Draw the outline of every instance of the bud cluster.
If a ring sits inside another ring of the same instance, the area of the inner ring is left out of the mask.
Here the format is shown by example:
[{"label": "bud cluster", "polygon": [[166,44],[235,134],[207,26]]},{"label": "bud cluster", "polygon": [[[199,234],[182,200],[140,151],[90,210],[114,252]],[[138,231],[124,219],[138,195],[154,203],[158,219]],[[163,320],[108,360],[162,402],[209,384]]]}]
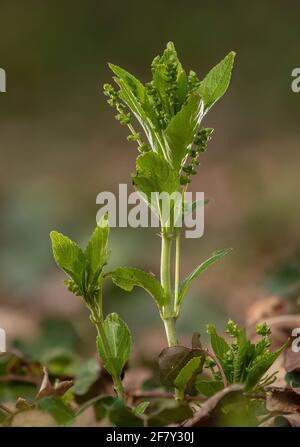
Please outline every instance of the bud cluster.
[{"label": "bud cluster", "polygon": [[208,142],[212,139],[213,128],[201,128],[197,133],[194,139],[193,146],[188,150],[189,164],[181,168],[183,173],[180,178],[180,182],[183,186],[191,182],[190,176],[196,175],[197,171],[197,167],[199,164],[199,155],[205,151],[207,147]]},{"label": "bud cluster", "polygon": [[131,132],[131,133],[127,138],[128,141],[138,142],[138,148],[140,152],[145,152],[151,149],[149,146],[141,141],[140,133],[136,132],[135,131],[132,124],[133,118],[132,114],[130,112],[126,113],[126,107],[122,101],[121,101],[118,93],[111,84],[107,83],[103,86],[104,95],[108,97],[107,101],[110,106],[115,108],[118,112],[114,117],[119,121],[121,125],[127,125]]}]

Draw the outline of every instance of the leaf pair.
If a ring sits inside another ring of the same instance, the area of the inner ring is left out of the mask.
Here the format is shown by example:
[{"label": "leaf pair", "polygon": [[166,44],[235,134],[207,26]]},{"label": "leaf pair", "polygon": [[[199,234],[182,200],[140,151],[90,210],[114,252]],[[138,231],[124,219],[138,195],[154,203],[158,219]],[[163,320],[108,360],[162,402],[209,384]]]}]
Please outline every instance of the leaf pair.
[{"label": "leaf pair", "polygon": [[52,245],[53,255],[56,263],[70,278],[69,286],[74,293],[86,298],[93,294],[97,289],[101,273],[105,264],[106,264],[109,256],[108,242],[109,230],[107,216],[103,216],[101,221],[93,233],[84,252],[73,240],[53,230],[50,234]]},{"label": "leaf pair", "polygon": [[[166,303],[166,299],[164,291],[161,285],[154,275],[139,269],[130,267],[119,267],[113,271],[106,273],[105,276],[110,277],[117,286],[128,292],[132,291],[135,286],[143,288],[154,300],[161,310]],[[183,299],[187,292],[193,280],[197,279],[204,271],[223,257],[231,252],[233,249],[225,249],[213,253],[212,256],[202,263],[181,283],[179,291],[179,298],[177,304],[177,311],[178,311]]]}]

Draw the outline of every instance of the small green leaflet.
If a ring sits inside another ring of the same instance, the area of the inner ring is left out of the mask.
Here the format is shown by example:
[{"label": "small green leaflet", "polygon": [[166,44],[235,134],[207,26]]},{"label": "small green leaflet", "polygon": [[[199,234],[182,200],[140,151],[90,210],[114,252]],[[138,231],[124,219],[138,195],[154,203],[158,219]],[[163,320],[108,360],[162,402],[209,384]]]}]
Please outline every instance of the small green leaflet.
[{"label": "small green leaflet", "polygon": [[212,265],[220,259],[231,252],[234,249],[230,248],[227,248],[229,249],[225,249],[214,252],[210,258],[209,258],[201,264],[182,282],[180,286],[179,296],[178,301],[178,305],[180,305],[191,284],[194,279],[196,279],[206,270]]},{"label": "small green leaflet", "polygon": [[284,350],[287,346],[287,343],[277,350],[273,352],[266,352],[254,360],[250,366],[248,370],[245,385],[245,389],[248,390],[254,387],[266,373],[279,356]]},{"label": "small green leaflet", "polygon": [[79,246],[74,242],[67,237],[62,234],[55,231],[50,232],[50,236],[52,243],[53,255],[56,263],[67,275],[71,277],[78,286],[82,289],[84,285],[84,274],[86,266],[86,259],[84,254]]},{"label": "small green leaflet", "polygon": [[87,393],[93,384],[97,381],[100,376],[100,367],[99,363],[96,359],[92,358],[87,360],[84,364],[82,364],[77,375],[76,376],[74,382],[73,390],[74,394],[79,395],[83,395]]},{"label": "small green leaflet", "polygon": [[136,286],[140,287],[146,290],[152,297],[160,308],[164,305],[164,292],[158,280],[152,274],[136,268],[124,267],[120,267],[115,270],[106,274],[105,276],[111,277],[112,281],[119,287],[129,292]]},{"label": "small green leaflet", "polygon": [[254,347],[251,347],[251,343],[247,338],[245,329],[239,329],[236,338],[236,351],[233,362],[233,379],[232,379],[234,383],[242,383],[245,375],[246,374],[245,367],[252,356],[254,351]]},{"label": "small green leaflet", "polygon": [[122,68],[112,64],[109,64],[110,69],[118,76],[114,79],[120,88],[120,96],[130,109],[140,124],[144,131],[153,150],[163,155],[165,151],[160,132],[156,129],[158,128],[156,116],[148,99],[143,85],[139,80]]},{"label": "small green leaflet", "polygon": [[93,233],[89,241],[86,249],[85,254],[89,268],[89,272],[91,276],[90,279],[91,282],[96,282],[98,278],[100,273],[107,262],[109,257],[108,241],[109,233],[109,227],[107,217],[107,215],[104,215],[96,228]]},{"label": "small green leaflet", "polygon": [[231,51],[220,63],[213,67],[201,83],[197,90],[198,93],[203,97],[205,109],[205,115],[209,110],[225,93],[229,85],[231,77],[231,74],[235,57],[235,52]]},{"label": "small green leaflet", "polygon": [[136,161],[136,175],[133,176],[134,185],[138,192],[143,193],[143,198],[146,199],[148,204],[157,215],[161,214],[161,208],[159,199],[157,195],[151,193],[166,193],[171,194],[178,191],[179,185],[179,177],[171,168],[168,162],[163,157],[156,153],[151,151],[139,156]]},{"label": "small green leaflet", "polygon": [[189,382],[192,378],[196,372],[198,370],[199,370],[201,359],[200,357],[194,357],[181,369],[174,382],[176,388],[183,394]]},{"label": "small green leaflet", "polygon": [[100,356],[103,360],[106,370],[114,377],[116,373],[120,378],[124,367],[129,357],[131,346],[131,335],[127,324],[119,317],[117,313],[110,313],[105,319],[103,323],[104,330],[108,344],[108,350],[100,335],[97,336],[97,347]]},{"label": "small green leaflet", "polygon": [[227,365],[226,360],[227,354],[228,354],[230,350],[230,346],[229,345],[224,338],[218,335],[215,328],[213,324],[208,324],[207,327],[207,331],[210,336],[210,342],[213,350],[222,367],[226,377],[230,382],[230,376],[231,372]]},{"label": "small green leaflet", "polygon": [[204,108],[203,100],[200,95],[195,93],[190,96],[186,104],[181,109],[172,119],[165,131],[168,144],[170,151],[168,155],[170,163],[176,172],[180,170],[183,161],[187,153],[189,147],[192,143],[199,125],[203,116]]},{"label": "small green leaflet", "polygon": [[168,386],[174,386],[176,380],[181,370],[188,364],[190,360],[196,357],[201,359],[201,367],[203,366],[204,358],[204,354],[202,349],[192,349],[182,346],[175,346],[166,348],[160,353],[158,361],[159,362],[160,378],[162,384]]},{"label": "small green leaflet", "polygon": [[138,404],[134,410],[134,414],[137,416],[139,416],[143,415],[150,403],[149,401],[143,401]]}]

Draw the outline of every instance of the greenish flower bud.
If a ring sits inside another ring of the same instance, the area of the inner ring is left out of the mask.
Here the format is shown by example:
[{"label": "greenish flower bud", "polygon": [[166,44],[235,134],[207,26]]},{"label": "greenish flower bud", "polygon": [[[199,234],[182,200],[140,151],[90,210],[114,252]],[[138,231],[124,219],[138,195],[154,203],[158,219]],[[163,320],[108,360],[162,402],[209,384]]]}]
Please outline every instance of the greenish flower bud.
[{"label": "greenish flower bud", "polygon": [[258,335],[265,336],[269,336],[271,333],[271,328],[265,323],[261,323],[256,326],[256,332]]}]

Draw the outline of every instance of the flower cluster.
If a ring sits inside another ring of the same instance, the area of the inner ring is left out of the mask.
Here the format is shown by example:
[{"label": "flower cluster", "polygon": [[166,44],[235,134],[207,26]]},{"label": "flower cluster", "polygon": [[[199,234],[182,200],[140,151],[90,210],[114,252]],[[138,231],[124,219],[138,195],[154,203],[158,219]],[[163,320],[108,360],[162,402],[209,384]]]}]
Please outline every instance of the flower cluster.
[{"label": "flower cluster", "polygon": [[180,182],[183,186],[191,182],[190,178],[192,175],[196,175],[197,171],[197,167],[199,164],[199,155],[205,151],[207,147],[208,142],[211,140],[214,129],[210,128],[201,128],[197,133],[194,140],[192,148],[188,152],[189,159],[189,163],[182,167],[182,171],[183,173],[180,178]]}]

